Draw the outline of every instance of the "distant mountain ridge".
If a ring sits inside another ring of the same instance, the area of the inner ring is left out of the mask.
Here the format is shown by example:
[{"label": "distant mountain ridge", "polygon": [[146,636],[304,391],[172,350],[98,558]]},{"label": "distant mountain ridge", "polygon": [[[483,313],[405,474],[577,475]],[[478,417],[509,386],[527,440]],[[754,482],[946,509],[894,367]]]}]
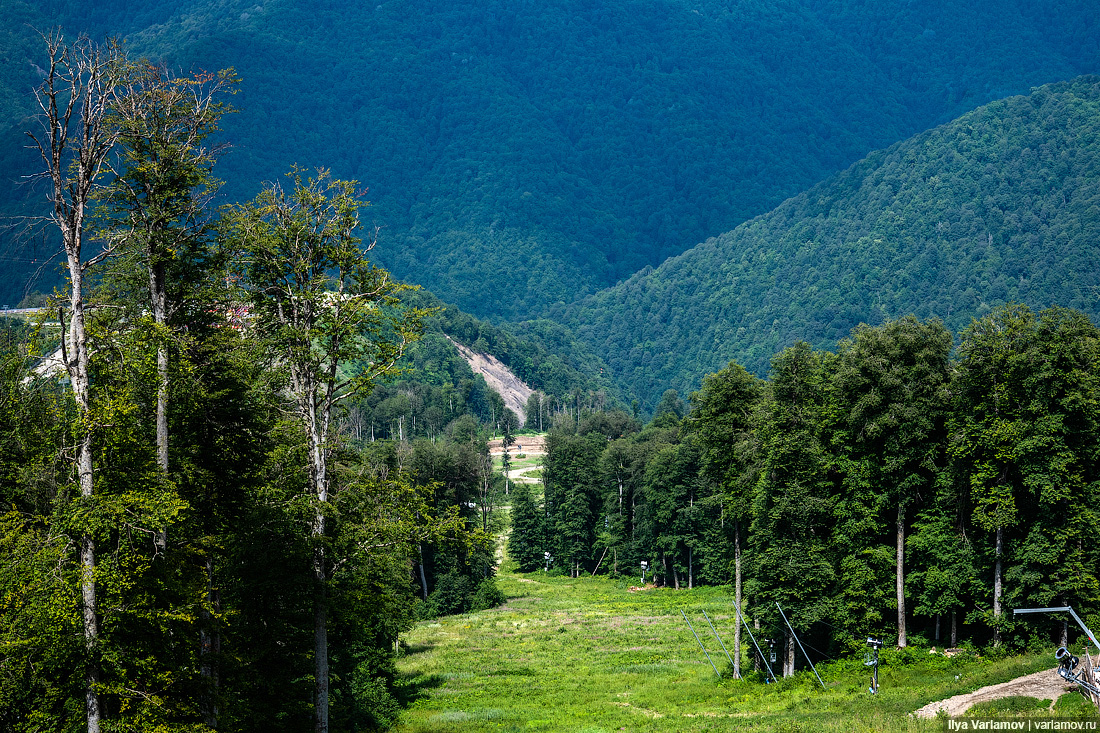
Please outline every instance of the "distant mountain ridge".
[{"label": "distant mountain ridge", "polygon": [[[420,283],[471,313],[500,320],[561,315],[570,303],[756,216],[868,154],[993,99],[1100,69],[1100,27],[1092,0],[1010,0],[865,3],[845,0],[407,0],[349,3],[342,0],[0,0],[7,27],[0,37],[0,106],[7,129],[0,129],[0,171],[6,184],[37,168],[21,145],[42,49],[31,27],[125,35],[130,49],[187,69],[235,67],[244,80],[224,135],[234,146],[215,172],[227,181],[225,199],[248,200],[264,179],[277,179],[293,164],[332,167],[334,176],[357,179],[371,190],[370,223],[383,227],[375,256],[401,278]],[[0,242],[0,301],[14,303],[48,245],[16,256]],[[7,214],[26,202],[27,188],[0,190],[0,207]]]},{"label": "distant mountain ridge", "polygon": [[715,371],[734,359],[759,374],[766,374],[771,356],[800,338],[830,350],[859,322],[875,324],[912,313],[921,318],[939,317],[956,332],[1000,302],[1020,301],[1039,309],[1055,304],[1079,309],[1097,319],[1100,310],[1100,77],[1091,76],[1038,88],[1030,94],[993,102],[952,122],[875,153],[775,209],[576,305],[567,318],[578,338],[609,364],[614,380],[651,407],[668,386],[686,392],[696,388],[703,373]]}]

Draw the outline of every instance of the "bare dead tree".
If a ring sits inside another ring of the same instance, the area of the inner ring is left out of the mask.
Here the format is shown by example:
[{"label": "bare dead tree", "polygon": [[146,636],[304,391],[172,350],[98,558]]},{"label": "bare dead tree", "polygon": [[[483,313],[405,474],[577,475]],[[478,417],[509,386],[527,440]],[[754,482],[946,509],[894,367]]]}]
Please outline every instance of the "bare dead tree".
[{"label": "bare dead tree", "polygon": [[[85,230],[90,202],[100,185],[107,159],[118,138],[118,130],[111,120],[110,105],[114,89],[126,70],[125,56],[117,42],[110,40],[101,45],[81,36],[70,45],[59,31],[43,35],[49,61],[43,81],[34,91],[39,108],[39,130],[26,132],[41,155],[45,168],[38,177],[47,180],[52,211],[46,219],[59,230],[69,273],[69,324],[62,340],[63,359],[78,410],[78,432],[75,467],[81,497],[92,497],[94,484],[89,352],[85,316],[85,282],[89,269],[111,253],[109,248],[85,259]],[[95,576],[96,551],[94,537],[86,531],[79,541],[80,551],[83,636],[89,657],[86,673],[86,713],[88,733],[99,733],[101,715],[98,692],[100,669],[96,658],[99,638]],[[63,332],[65,312],[60,313]]]}]

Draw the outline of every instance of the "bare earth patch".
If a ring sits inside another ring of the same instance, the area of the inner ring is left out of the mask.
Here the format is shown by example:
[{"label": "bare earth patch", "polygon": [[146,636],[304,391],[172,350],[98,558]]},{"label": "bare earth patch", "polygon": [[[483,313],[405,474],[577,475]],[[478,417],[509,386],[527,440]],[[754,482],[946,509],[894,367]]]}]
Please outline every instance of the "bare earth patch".
[{"label": "bare earth patch", "polygon": [[[539,434],[537,435],[520,435],[514,437],[515,443],[510,447],[510,451],[513,456],[522,453],[530,455],[545,455],[545,434]],[[494,456],[503,453],[502,438],[494,438],[488,441],[490,451]]]},{"label": "bare earth patch", "polygon": [[970,693],[960,694],[942,701],[930,703],[914,712],[917,718],[934,718],[941,709],[951,717],[962,715],[973,705],[980,703],[1011,696],[1024,696],[1055,701],[1073,687],[1058,675],[1056,669],[1050,669],[1028,675],[1003,683],[987,686]]},{"label": "bare earth patch", "polygon": [[520,379],[505,365],[492,355],[479,353],[454,341],[448,337],[475,373],[482,374],[487,384],[503,398],[505,405],[515,413],[522,427],[524,421],[526,401],[534,391]]}]

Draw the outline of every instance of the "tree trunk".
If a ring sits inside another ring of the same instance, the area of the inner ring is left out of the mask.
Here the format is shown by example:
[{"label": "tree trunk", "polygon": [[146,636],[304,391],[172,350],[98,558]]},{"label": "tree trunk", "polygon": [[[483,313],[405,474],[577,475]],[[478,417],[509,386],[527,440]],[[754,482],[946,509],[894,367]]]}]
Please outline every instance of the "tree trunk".
[{"label": "tree trunk", "polygon": [[[761,650],[760,654],[754,654],[753,659],[753,665],[754,671],[761,672],[762,666],[763,659],[761,658],[762,650]],[[758,618],[754,618],[754,628],[757,633],[756,635],[759,639],[759,634],[760,626]],[[743,618],[743,611],[742,616]]]},{"label": "tree trunk", "polygon": [[941,637],[941,633],[940,629],[941,625],[941,614],[937,613],[935,623],[935,629],[934,640],[939,641]]},{"label": "tree trunk", "polygon": [[322,547],[315,547],[314,552],[314,573],[317,584],[314,613],[315,633],[315,733],[328,733],[329,727],[329,668],[327,650],[327,620],[324,554]]},{"label": "tree trunk", "polygon": [[896,541],[896,588],[898,612],[898,636],[897,647],[902,648],[907,646],[906,633],[906,614],[904,584],[904,553],[905,531],[905,516],[904,507],[900,502],[897,508]]},{"label": "tree trunk", "polygon": [[[169,381],[167,345],[160,340],[164,335],[162,331],[157,334],[158,341],[157,354],[157,374],[156,437],[158,465],[164,477],[168,475],[169,462],[168,443],[168,423],[167,408]],[[152,309],[155,323],[162,329],[167,326],[167,300],[165,266],[163,262],[155,262],[156,253],[152,251],[152,241],[147,255],[150,259],[149,266],[149,283]],[[167,545],[167,528],[160,527],[154,540],[161,551],[165,550]]]},{"label": "tree trunk", "polygon": [[85,677],[85,701],[87,728],[88,733],[100,733],[100,711],[98,694],[99,674],[98,651],[98,622],[96,612],[96,591],[94,578],[95,566],[95,542],[93,538],[86,536],[81,539],[82,593],[83,629],[86,649],[89,655]]},{"label": "tree trunk", "polygon": [[[310,395],[304,406],[309,430],[312,487],[316,494],[317,506],[312,529],[313,549],[315,648],[315,733],[329,733],[329,668],[327,638],[327,572],[323,541],[325,534],[325,516],[323,505],[327,503],[328,492],[326,442],[331,417],[330,406],[324,405],[319,409],[313,402],[315,391],[307,387],[300,395]],[[303,375],[303,384],[308,384],[311,377]]]},{"label": "tree trunk", "polygon": [[[218,718],[217,695],[219,684],[218,656],[220,652],[220,634],[214,627],[214,614],[204,606],[200,614],[200,667],[201,675],[206,679],[208,687],[201,702],[201,711],[204,724],[216,730]],[[205,563],[205,569],[207,581],[207,605],[216,612],[220,610],[220,598],[214,582],[214,561],[208,556]]]},{"label": "tree trunk", "polygon": [[[81,496],[85,498],[93,497],[94,481],[90,416],[90,356],[87,345],[83,296],[83,266],[80,260],[80,242],[78,233],[76,243],[66,237],[66,246],[71,280],[70,305],[72,315],[68,335],[68,353],[64,355],[72,391],[77,404],[80,435],[76,459],[76,467]],[[98,624],[95,576],[96,558],[95,538],[85,534],[80,540],[82,615],[84,642],[89,655],[86,677],[85,706],[88,733],[99,733],[101,713],[98,692],[100,676],[98,653]]]},{"label": "tree trunk", "polygon": [[[735,570],[735,604],[739,610],[742,606],[742,582],[741,551],[739,521],[735,520],[734,530]],[[734,678],[741,679],[740,667],[741,653],[741,623],[736,623],[734,637]]]},{"label": "tree trunk", "polygon": [[618,488],[618,514],[621,518],[623,515],[622,510],[624,489],[623,482],[621,475],[617,478]]},{"label": "tree trunk", "polygon": [[957,648],[957,622],[956,610],[953,609],[951,613],[951,648]]},{"label": "tree trunk", "polygon": [[[328,733],[329,714],[329,672],[327,638],[327,576],[324,551],[322,543],[325,532],[325,516],[319,505],[315,515],[312,534],[315,543],[313,554],[315,647],[315,733]],[[323,446],[314,432],[311,448],[314,454],[314,480],[319,502],[324,503],[327,499],[327,493],[323,455]]]},{"label": "tree trunk", "polygon": [[1000,627],[1002,587],[1002,565],[1003,543],[1003,528],[998,527],[996,531],[996,556],[994,574],[994,595],[993,604],[994,626],[994,634],[993,638],[994,646],[999,646],[1000,642]]},{"label": "tree trunk", "polygon": [[426,601],[428,597],[428,589],[426,581],[426,576],[424,567],[423,552],[422,545],[418,545],[418,550],[420,558],[420,563],[418,564],[420,581],[422,588],[423,599]]},{"label": "tree trunk", "polygon": [[636,514],[636,507],[635,496],[636,492],[632,491],[630,511],[630,525],[631,529],[630,534],[632,542],[635,538]]},{"label": "tree trunk", "polygon": [[794,675],[795,659],[795,645],[793,636],[789,629],[785,632],[784,641],[784,677],[789,677]]}]

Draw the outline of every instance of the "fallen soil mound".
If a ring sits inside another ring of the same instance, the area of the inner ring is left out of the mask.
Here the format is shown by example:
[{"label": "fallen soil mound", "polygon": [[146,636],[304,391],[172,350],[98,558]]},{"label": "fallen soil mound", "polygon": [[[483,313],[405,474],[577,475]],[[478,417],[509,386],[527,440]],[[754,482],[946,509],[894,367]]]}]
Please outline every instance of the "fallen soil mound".
[{"label": "fallen soil mound", "polygon": [[984,687],[973,692],[957,695],[942,701],[930,703],[914,712],[917,718],[934,718],[941,709],[951,717],[962,715],[972,706],[979,703],[1012,696],[1024,696],[1055,701],[1063,694],[1075,688],[1058,675],[1055,668],[1020,677],[1010,681]]}]

